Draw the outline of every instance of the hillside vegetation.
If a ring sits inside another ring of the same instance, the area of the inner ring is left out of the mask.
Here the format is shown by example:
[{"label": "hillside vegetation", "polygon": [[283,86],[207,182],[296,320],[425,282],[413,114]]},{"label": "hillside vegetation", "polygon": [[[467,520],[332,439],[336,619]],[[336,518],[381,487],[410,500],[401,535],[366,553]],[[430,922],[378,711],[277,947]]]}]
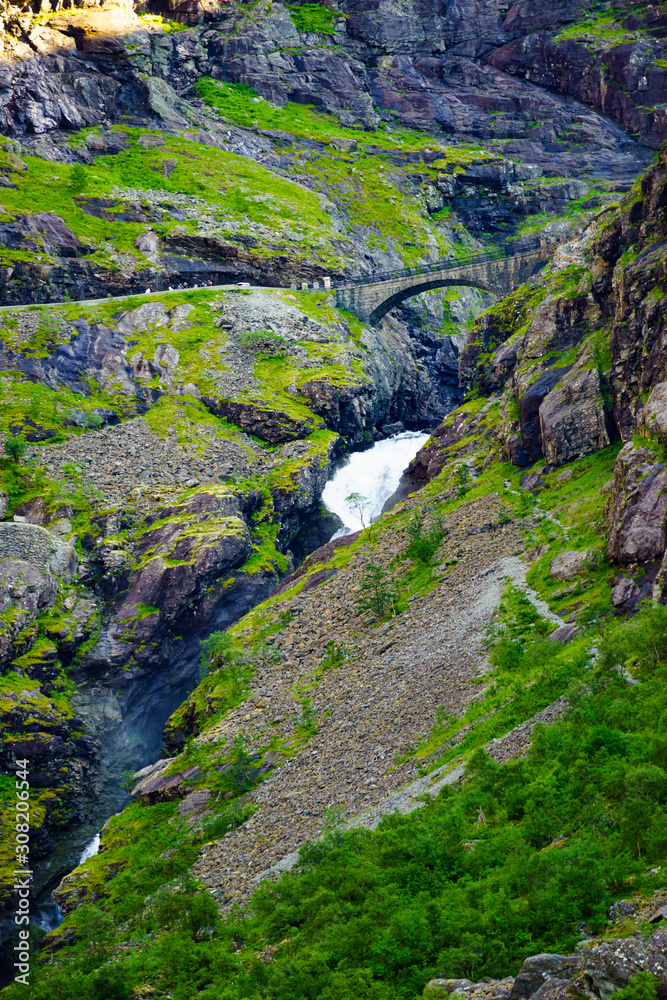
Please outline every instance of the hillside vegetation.
[{"label": "hillside vegetation", "polygon": [[[48,10],[3,7],[0,168],[0,955],[14,947],[14,759],[30,759],[33,902],[58,901],[64,921],[47,934],[33,921],[30,996],[36,1000],[435,1000],[664,1000],[667,995],[667,229],[667,8],[660,4],[407,0],[398,5],[171,0],[163,11],[53,0]],[[555,252],[502,301],[485,286],[436,289],[393,310],[375,327],[339,307],[339,286],[385,272],[533,245],[537,237]],[[347,454],[383,441],[402,427],[433,432],[410,466],[400,501],[364,530],[329,541],[341,522],[321,506],[323,488]],[[101,827],[100,851],[79,865],[82,848]],[[27,995],[17,983],[0,991],[9,1000]]]}]

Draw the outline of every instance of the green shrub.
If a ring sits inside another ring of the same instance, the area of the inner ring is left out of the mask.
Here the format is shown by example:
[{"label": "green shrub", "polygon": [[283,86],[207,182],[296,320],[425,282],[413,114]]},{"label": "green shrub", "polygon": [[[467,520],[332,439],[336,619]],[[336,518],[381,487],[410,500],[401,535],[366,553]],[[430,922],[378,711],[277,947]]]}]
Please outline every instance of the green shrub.
[{"label": "green shrub", "polygon": [[466,463],[461,463],[458,467],[456,472],[455,479],[458,488],[457,493],[458,497],[460,498],[466,495],[471,486],[472,478],[470,470]]},{"label": "green shrub", "polygon": [[93,1000],[130,1000],[130,989],[125,980],[126,972],[122,967],[116,964],[104,966],[95,973],[91,980],[89,997]]},{"label": "green shrub", "polygon": [[625,988],[613,994],[614,1000],[656,1000],[657,996],[657,991],[655,978],[651,973],[644,971],[640,971],[629,980]]},{"label": "green shrub", "polygon": [[644,604],[638,616],[614,631],[613,635],[600,647],[599,660],[601,667],[610,669],[618,665],[624,666],[643,675],[653,673],[667,658],[667,606]]},{"label": "green shrub", "polygon": [[275,346],[284,344],[286,340],[271,330],[250,330],[241,332],[238,339],[240,344],[251,349],[259,349],[263,347],[273,348],[275,354]]},{"label": "green shrub", "polygon": [[348,655],[348,651],[346,645],[338,645],[331,639],[325,646],[325,653],[321,663],[322,670],[326,670],[335,667],[341,666],[345,661]]},{"label": "green shrub", "polygon": [[80,195],[86,188],[88,179],[87,174],[84,168],[81,164],[75,164],[70,171],[69,185],[75,195]]},{"label": "green shrub", "polygon": [[[423,535],[423,516],[419,512],[411,519],[407,527],[408,536],[411,540],[406,550],[407,556],[428,566],[431,562],[445,535],[444,520],[437,509],[433,518],[433,525],[427,536]],[[462,467],[467,469],[467,465]]]},{"label": "green shrub", "polygon": [[387,616],[396,596],[394,592],[388,585],[386,579],[387,574],[379,565],[371,563],[364,568],[360,588],[360,592],[356,602],[357,613],[362,614],[369,611],[377,621]]},{"label": "green shrub", "polygon": [[4,449],[8,457],[16,464],[18,464],[25,453],[26,449],[26,443],[23,438],[16,436],[10,436],[5,440]]}]

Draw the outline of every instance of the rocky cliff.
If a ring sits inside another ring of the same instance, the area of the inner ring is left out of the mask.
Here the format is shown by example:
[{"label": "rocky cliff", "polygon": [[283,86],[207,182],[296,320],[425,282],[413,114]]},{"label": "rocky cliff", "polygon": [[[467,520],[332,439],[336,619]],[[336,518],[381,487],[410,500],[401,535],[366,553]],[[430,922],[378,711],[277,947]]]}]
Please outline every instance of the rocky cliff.
[{"label": "rocky cliff", "polygon": [[[665,17],[662,9],[619,2],[590,11],[576,2],[296,5],[175,0],[143,6],[115,3],[71,5],[55,1],[39,10],[9,4],[2,11],[0,102],[0,329],[3,444],[0,535],[0,706],[4,795],[15,755],[31,760],[36,894],[74,866],[86,838],[127,801],[119,775],[147,764],[127,785],[134,799],[103,831],[101,855],[65,879],[57,895],[69,918],[50,943],[42,990],[65,976],[86,941],[100,960],[150,956],[166,893],[198,886],[224,911],[296,864],[303,843],[342,823],[373,830],[394,809],[407,814],[426,793],[453,787],[476,750],[501,765],[522,755],[576,698],[593,631],[636,611],[649,595],[667,602],[664,326],[665,154],[638,180],[665,135]],[[371,329],[337,308],[328,285],[536,238],[561,240],[550,264],[500,304],[481,288],[446,289],[419,296]],[[410,471],[424,488],[371,530],[325,546],[319,499],[338,458],[383,437],[387,426],[436,427]],[[380,985],[292,985],[286,964],[292,930],[242,956],[253,986],[271,995],[386,1000]],[[521,665],[492,652],[499,628],[524,645],[548,632],[554,653]],[[76,967],[71,996],[131,995],[92,967]],[[132,996],[178,995],[163,970],[132,978]],[[438,976],[464,960],[450,956],[427,989],[481,996],[472,981]],[[520,977],[494,985],[498,996],[531,996]],[[410,951],[415,977],[402,991],[422,992],[427,965]],[[593,983],[565,975],[595,993],[626,985],[618,975],[601,986],[587,965]],[[523,923],[506,969],[528,954]],[[240,940],[213,961],[234,965],[245,944]],[[210,934],[206,920],[193,931],[198,947]],[[0,899],[12,902],[7,864]]]},{"label": "rocky cliff", "polygon": [[[613,599],[614,604],[633,607],[650,582],[660,600],[664,600],[664,515],[662,496],[664,400],[664,313],[665,153],[615,210],[600,212],[580,239],[558,250],[546,274],[485,314],[477,323],[460,358],[460,378],[473,395],[494,401],[499,407],[496,444],[503,458],[522,468],[532,467],[524,482],[537,491],[544,487],[543,473],[600,450],[616,440],[623,444],[608,488],[609,494],[605,523],[609,533],[607,555],[619,568]],[[439,428],[426,451],[415,460],[413,473],[428,478],[438,471],[475,426],[476,418],[458,413]]]}]

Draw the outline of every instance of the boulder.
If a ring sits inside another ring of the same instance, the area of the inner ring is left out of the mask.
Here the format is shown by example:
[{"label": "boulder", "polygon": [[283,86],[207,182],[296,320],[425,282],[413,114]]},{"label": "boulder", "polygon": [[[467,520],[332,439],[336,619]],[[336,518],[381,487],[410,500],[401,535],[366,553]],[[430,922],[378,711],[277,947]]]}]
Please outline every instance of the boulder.
[{"label": "boulder", "polygon": [[161,136],[150,134],[141,134],[136,140],[139,145],[146,149],[164,146],[165,144],[165,139]]},{"label": "boulder", "polygon": [[628,980],[641,970],[648,971],[667,986],[665,971],[667,967],[667,928],[659,926],[645,942],[640,936],[601,940],[591,939],[580,942],[575,949],[583,970],[589,973],[602,1000],[627,985]]},{"label": "boulder", "polygon": [[14,154],[10,152],[7,155],[7,163],[10,168],[15,171],[23,172],[28,170],[28,168],[24,161]]},{"label": "boulder", "polygon": [[667,919],[667,903],[664,903],[656,909],[648,919],[648,922],[653,923],[659,923],[663,920]]},{"label": "boulder", "polygon": [[177,349],[172,345],[168,343],[163,343],[158,345],[154,353],[153,359],[154,363],[166,369],[170,372],[177,368],[180,361],[180,355]]},{"label": "boulder", "polygon": [[187,794],[179,803],[177,810],[178,815],[183,816],[192,816],[206,811],[211,801],[210,789],[206,788],[195,790]]},{"label": "boulder", "polygon": [[475,983],[465,979],[453,979],[437,978],[430,981],[425,988],[423,994],[424,1000],[437,1000],[448,996],[459,997],[464,997],[468,1000],[509,1000],[514,980],[510,977],[502,980],[488,979],[482,982]]},{"label": "boulder", "polygon": [[404,425],[401,421],[397,421],[392,423],[383,424],[381,428],[384,435],[388,437],[404,432],[405,429]]},{"label": "boulder", "polygon": [[519,485],[521,489],[537,493],[541,491],[546,485],[546,484],[539,471],[525,473],[525,474],[521,476]]},{"label": "boulder", "polygon": [[607,918],[611,923],[620,917],[624,918],[632,915],[637,912],[637,906],[633,903],[627,900],[620,900],[610,906],[607,912]]},{"label": "boulder", "polygon": [[330,140],[330,145],[337,150],[348,153],[356,150],[358,147],[356,140],[338,137],[335,137]]},{"label": "boulder", "polygon": [[0,242],[10,248],[24,251],[41,252],[60,257],[77,257],[87,252],[88,248],[81,244],[78,238],[66,225],[63,219],[55,213],[47,212],[31,215],[17,215],[12,222],[0,224]]},{"label": "boulder", "polygon": [[464,979],[453,979],[437,978],[428,982],[424,992],[424,998],[436,997],[448,995],[452,993],[456,990],[465,990],[473,986],[472,980]]},{"label": "boulder", "polygon": [[135,240],[134,246],[143,253],[147,255],[154,255],[158,253],[160,249],[160,240],[156,233],[149,231],[139,234]]},{"label": "boulder", "polygon": [[163,303],[158,301],[147,301],[137,308],[123,313],[115,324],[118,331],[125,336],[137,333],[144,333],[152,327],[167,324],[166,308]]},{"label": "boulder", "polygon": [[582,965],[580,958],[576,955],[570,955],[566,956],[553,953],[541,953],[530,957],[525,960],[518,975],[515,979],[511,994],[510,1000],[527,1000],[537,993],[540,988],[550,981],[561,983],[569,980],[580,973]]},{"label": "boulder", "polygon": [[612,605],[617,608],[627,604],[630,607],[634,607],[640,594],[640,589],[631,578],[619,573],[614,582],[610,599]]},{"label": "boulder", "polygon": [[173,761],[169,760],[157,763],[165,765],[162,767],[153,766],[144,770],[148,770],[149,774],[141,779],[136,786],[132,789],[131,796],[151,805],[163,801],[169,801],[186,796],[186,784],[194,782],[202,773],[198,766],[191,767],[183,771],[169,775],[165,774]]},{"label": "boulder", "polygon": [[566,643],[572,640],[577,631],[576,625],[568,624],[564,624],[548,634],[548,638],[553,642],[557,642]]},{"label": "boulder", "polygon": [[591,998],[591,1000],[599,1000],[594,990],[593,981],[589,974],[584,973],[571,980],[557,978],[546,982],[533,994],[530,1000],[583,1000],[583,998]]},{"label": "boulder", "polygon": [[581,551],[569,550],[561,553],[551,561],[549,573],[550,578],[566,581],[573,580],[583,572],[590,557],[590,550],[585,550]]}]

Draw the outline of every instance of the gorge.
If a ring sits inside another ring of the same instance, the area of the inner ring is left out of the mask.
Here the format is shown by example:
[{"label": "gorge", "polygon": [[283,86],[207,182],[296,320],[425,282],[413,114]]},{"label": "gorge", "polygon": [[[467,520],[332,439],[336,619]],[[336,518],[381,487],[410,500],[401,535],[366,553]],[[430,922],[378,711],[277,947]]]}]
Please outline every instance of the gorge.
[{"label": "gorge", "polygon": [[[667,5],[620,0],[336,0],[325,4],[227,0],[40,0],[4,4],[0,42],[0,895],[3,998],[110,1000],[412,1000],[464,995],[472,1000],[650,1000],[667,996],[667,758],[665,748],[667,645],[667,268]],[[30,856],[31,923],[25,940],[17,923],[17,858]],[[28,955],[29,982],[15,977],[16,944]],[[29,797],[19,795],[19,771],[29,777]]]}]

